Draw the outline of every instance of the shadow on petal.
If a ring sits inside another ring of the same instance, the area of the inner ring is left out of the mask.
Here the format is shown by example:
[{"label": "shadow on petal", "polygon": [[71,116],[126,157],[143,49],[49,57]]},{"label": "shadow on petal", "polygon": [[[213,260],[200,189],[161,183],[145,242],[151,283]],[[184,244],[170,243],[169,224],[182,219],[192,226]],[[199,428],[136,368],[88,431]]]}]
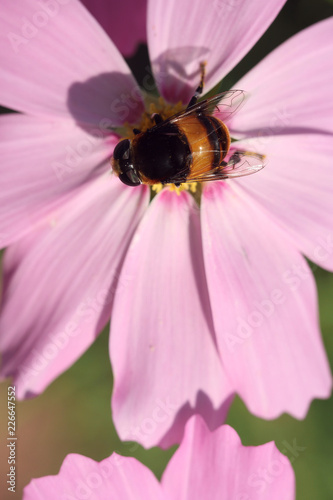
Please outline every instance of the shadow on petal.
[{"label": "shadow on petal", "polygon": [[213,431],[225,422],[229,409],[234,398],[234,394],[229,395],[225,401],[218,408],[214,408],[211,401],[207,395],[201,391],[198,391],[196,401],[193,407],[187,402],[178,412],[175,417],[174,421],[169,430],[160,441],[159,446],[164,449],[168,448],[173,445],[182,441],[185,425],[191,416],[198,414],[202,416],[210,430]]},{"label": "shadow on petal", "polygon": [[168,101],[174,103],[181,101],[185,104],[187,104],[194,92],[195,88],[199,85],[201,76],[200,63],[206,62],[209,59],[210,49],[206,47],[201,47],[187,46],[168,49],[161,54],[152,62],[152,66],[157,85],[160,90],[161,95]]},{"label": "shadow on petal", "polygon": [[142,94],[140,88],[137,84],[133,84],[128,74],[116,72],[102,73],[98,75],[81,82],[75,82],[69,87],[67,99],[67,106],[75,121],[86,131],[95,136],[102,137],[109,135],[113,128],[121,126],[126,122],[132,123],[136,123],[140,117],[144,109]]}]

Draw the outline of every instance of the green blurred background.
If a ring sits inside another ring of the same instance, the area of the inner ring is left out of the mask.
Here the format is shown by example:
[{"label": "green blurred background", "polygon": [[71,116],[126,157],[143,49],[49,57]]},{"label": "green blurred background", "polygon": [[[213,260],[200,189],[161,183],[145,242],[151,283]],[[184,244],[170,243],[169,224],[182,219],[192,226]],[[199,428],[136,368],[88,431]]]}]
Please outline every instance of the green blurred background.
[{"label": "green blurred background", "polygon": [[[64,458],[69,453],[80,453],[99,461],[115,451],[129,456],[131,446],[120,442],[111,421],[110,403],[112,386],[112,377],[108,353],[108,330],[107,327],[90,350],[69,370],[58,379],[40,396],[32,400],[17,403],[18,442],[17,447],[17,494],[8,493],[4,475],[8,472],[6,440],[7,418],[6,406],[8,382],[0,384],[0,446],[1,484],[0,496],[3,500],[21,498],[22,489],[32,478],[57,473]],[[236,397],[228,417],[228,423],[236,429],[245,445],[252,445],[274,440],[281,451],[285,452],[292,462],[296,474],[297,488],[297,500],[333,500],[333,435],[332,431],[333,413],[333,399],[313,401],[305,421],[298,421],[286,415],[276,420],[268,422],[254,417],[249,413],[242,402]],[[225,89],[231,86],[249,69],[275,47],[300,30],[326,17],[333,15],[333,0],[289,0],[274,23],[250,53],[226,79]],[[318,287],[320,318],[324,341],[330,360],[333,361],[333,275],[317,268],[314,272]],[[149,467],[160,477],[175,448],[165,451],[157,449],[145,450],[136,445],[135,456]],[[148,64],[147,49],[141,45],[135,56],[128,61],[140,83],[145,74],[141,72]],[[291,451],[295,443],[304,450],[296,452]]]}]

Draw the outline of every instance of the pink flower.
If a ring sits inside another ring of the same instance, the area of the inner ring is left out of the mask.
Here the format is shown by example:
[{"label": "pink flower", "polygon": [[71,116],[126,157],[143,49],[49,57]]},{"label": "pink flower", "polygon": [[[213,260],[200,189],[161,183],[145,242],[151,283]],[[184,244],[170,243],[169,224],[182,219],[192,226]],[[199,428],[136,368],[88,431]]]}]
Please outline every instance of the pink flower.
[{"label": "pink flower", "polygon": [[288,459],[278,451],[273,442],[255,447],[244,447],[235,431],[226,425],[211,433],[199,417],[192,417],[187,424],[183,441],[171,459],[159,483],[151,471],[134,458],[120,456],[114,453],[108,458],[99,463],[81,455],[72,454],[67,456],[57,476],[49,476],[32,480],[24,491],[23,500],[37,500],[67,498],[88,498],[102,500],[113,498],[124,500],[138,499],[153,500],[200,500],[204,498],[224,500],[236,499],[241,500],[255,499],[259,500],[291,500],[295,498],[294,474]]},{"label": "pink flower", "polygon": [[[240,147],[266,154],[268,165],[262,172],[243,179],[204,185],[200,210],[190,193],[164,190],[149,204],[148,186],[128,188],[109,174],[109,160],[118,138],[109,127],[138,122],[144,109],[141,93],[121,56],[91,15],[78,1],[54,0],[52,12],[49,2],[22,0],[6,4],[0,22],[6,43],[1,44],[2,104],[24,113],[1,116],[2,209],[0,222],[2,246],[9,246],[4,258],[4,286],[1,321],[2,376],[13,376],[20,399],[40,392],[87,349],[111,316],[110,354],[115,378],[112,406],[114,422],[122,439],[135,439],[147,447],[159,443],[164,446],[180,441],[186,420],[194,413],[200,413],[212,429],[221,423],[234,394],[238,392],[254,415],[273,419],[285,411],[302,419],[312,399],[330,395],[331,378],[319,331],[316,291],[313,278],[302,253],[323,267],[333,270],[332,233],[332,139],[331,60],[333,19],[326,20],[297,35],[267,57],[235,86],[250,93],[246,106],[228,122],[233,137],[240,139]],[[198,83],[200,61],[207,60],[207,92],[251,49],[284,4],[284,0],[218,2],[209,10],[204,2],[154,1],[148,3],[148,42],[154,73],[161,94],[172,103],[181,99],[186,105]]]}]

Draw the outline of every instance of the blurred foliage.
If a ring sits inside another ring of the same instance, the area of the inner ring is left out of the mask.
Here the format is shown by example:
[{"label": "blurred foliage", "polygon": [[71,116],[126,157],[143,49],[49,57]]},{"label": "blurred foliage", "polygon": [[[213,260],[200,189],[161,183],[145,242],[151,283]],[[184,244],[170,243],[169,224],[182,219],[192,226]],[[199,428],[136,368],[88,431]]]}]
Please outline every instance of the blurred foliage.
[{"label": "blurred foliage", "polygon": [[[112,379],[108,351],[108,333],[106,328],[94,344],[75,365],[60,377],[38,398],[17,403],[18,447],[18,494],[14,495],[4,490],[1,499],[21,498],[19,491],[34,477],[57,473],[66,454],[76,452],[100,461],[114,451],[127,455],[133,455],[149,467],[160,477],[175,448],[165,451],[157,449],[145,450],[141,446],[120,442],[112,423],[110,406]],[[241,401],[236,397],[227,420],[238,432],[244,444],[253,445],[274,440],[279,448],[292,460],[297,479],[297,500],[328,500],[333,498],[332,452],[333,446],[332,425],[333,399],[314,401],[305,420],[300,422],[287,415],[273,421],[265,421],[252,416]],[[289,0],[274,23],[251,51],[223,81],[224,88],[229,88],[249,69],[273,49],[295,33],[317,21],[333,14],[333,0]],[[333,361],[333,316],[332,312],[333,296],[333,275],[317,268],[314,272],[318,287],[321,327],[329,358]],[[5,404],[8,383],[4,382],[0,387],[1,412],[0,417],[0,449],[1,471],[7,471],[6,425],[7,419]],[[140,83],[149,62],[146,47],[140,46],[136,55],[128,61]],[[292,451],[295,444],[305,450]]]}]

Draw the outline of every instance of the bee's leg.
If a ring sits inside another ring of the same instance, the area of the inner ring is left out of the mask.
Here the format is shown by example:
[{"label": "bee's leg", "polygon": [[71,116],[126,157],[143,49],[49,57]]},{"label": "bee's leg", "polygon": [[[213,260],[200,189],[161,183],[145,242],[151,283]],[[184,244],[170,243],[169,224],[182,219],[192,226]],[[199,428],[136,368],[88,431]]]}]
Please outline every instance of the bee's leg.
[{"label": "bee's leg", "polygon": [[202,62],[201,64],[200,62],[201,78],[200,83],[195,92],[195,93],[191,99],[186,109],[188,109],[195,105],[196,104],[199,97],[202,93],[204,86],[205,74],[205,70],[206,62]]},{"label": "bee's leg", "polygon": [[161,115],[157,113],[154,113],[152,116],[153,121],[154,119],[155,125],[157,125],[163,122],[164,121]]},{"label": "bee's leg", "polygon": [[235,151],[230,157],[228,163],[228,165],[234,165],[238,164],[241,160],[240,152],[239,151]]},{"label": "bee's leg", "polygon": [[220,167],[222,167],[222,170],[224,167],[231,166],[232,168],[232,169],[240,162],[242,158],[241,156],[241,152],[236,150],[229,158],[228,162],[224,161],[221,162]]},{"label": "bee's leg", "polygon": [[135,128],[133,128],[133,131],[134,135],[137,135],[141,133],[141,131],[139,129]]},{"label": "bee's leg", "polygon": [[238,164],[241,160],[240,153],[239,151],[235,151],[230,157],[227,163],[224,159],[216,169],[215,174],[220,174],[222,169],[228,166],[232,166],[233,167]]}]

